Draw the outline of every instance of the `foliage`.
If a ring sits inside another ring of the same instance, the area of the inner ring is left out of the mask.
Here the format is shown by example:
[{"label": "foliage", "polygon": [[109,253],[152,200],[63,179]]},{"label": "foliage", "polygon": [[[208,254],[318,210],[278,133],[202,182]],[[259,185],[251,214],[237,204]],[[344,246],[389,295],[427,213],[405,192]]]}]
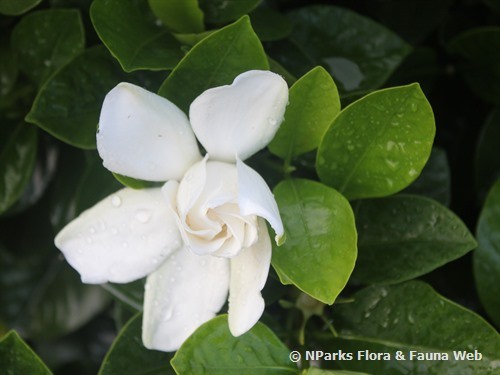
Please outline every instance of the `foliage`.
[{"label": "foliage", "polygon": [[[500,108],[500,1],[491,0],[424,1],[410,0],[313,1],[297,0],[69,0],[0,0],[0,372],[39,374],[138,374],[424,374],[429,373],[494,374],[500,360],[500,293]],[[272,187],[286,231],[286,243],[273,249],[271,274],[263,292],[267,305],[262,321],[240,338],[229,334],[225,312],[200,327],[175,354],[148,350],[142,345],[140,320],[144,291],[143,279],[130,284],[84,285],[53,244],[54,235],[78,214],[124,185],[140,190],[153,184],[106,171],[97,153],[95,136],[104,95],[120,81],[135,83],[168,99],[188,114],[190,102],[206,89],[231,83],[238,74],[251,69],[270,70],[282,75],[289,85],[289,102],[282,125],[270,145],[248,161]],[[409,352],[448,354],[449,359],[409,358]],[[356,356],[366,352],[391,354],[389,359],[367,360]],[[454,356],[465,350],[475,358],[459,360]],[[299,364],[292,362],[291,350],[299,354]],[[354,360],[342,359],[341,353],[353,353]],[[407,357],[395,358],[397,350]],[[337,354],[331,361],[324,354]]]}]

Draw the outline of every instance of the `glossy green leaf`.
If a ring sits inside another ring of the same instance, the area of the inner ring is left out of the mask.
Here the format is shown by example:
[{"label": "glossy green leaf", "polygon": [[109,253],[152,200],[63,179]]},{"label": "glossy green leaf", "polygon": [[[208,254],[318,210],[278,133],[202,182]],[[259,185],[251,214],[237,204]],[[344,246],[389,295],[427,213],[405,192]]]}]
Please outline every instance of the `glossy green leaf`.
[{"label": "glossy green leaf", "polygon": [[175,374],[169,363],[172,354],[165,353],[147,349],[143,346],[141,337],[142,333],[142,314],[137,314],[122,328],[102,363],[99,373],[99,375],[145,374],[152,375],[156,374],[161,375]]},{"label": "glossy green leaf", "polygon": [[166,27],[175,32],[184,33],[198,33],[204,31],[203,17],[203,13],[199,7],[197,0],[148,0],[149,5],[154,14],[161,20]]},{"label": "glossy green leaf", "polygon": [[15,84],[17,79],[19,68],[18,70],[17,57],[11,49],[9,45],[9,41],[7,37],[2,36],[0,39],[0,98],[6,95],[11,91]]},{"label": "glossy green leaf", "polygon": [[450,200],[451,178],[450,173],[450,169],[447,158],[446,152],[442,149],[434,147],[427,163],[423,169],[421,175],[410,185],[403,191],[406,193],[421,195],[426,196],[435,200],[448,207]]},{"label": "glossy green leaf", "polygon": [[463,58],[463,64],[460,70],[466,82],[474,93],[483,99],[491,103],[498,105],[500,104],[500,69],[497,68],[500,64],[500,50],[497,48],[500,42],[500,27],[483,27],[469,30],[459,35],[450,41],[449,46],[450,50]]},{"label": "glossy green leaf", "polygon": [[140,69],[157,70],[172,69],[182,57],[180,46],[176,39],[163,26],[155,24],[155,20],[145,0],[131,0],[127,1],[115,0],[96,0],[92,3],[90,14],[94,27],[100,38],[112,54],[119,62],[123,69],[128,72]]},{"label": "glossy green leaf", "polygon": [[387,196],[403,189],[418,177],[430,154],[435,132],[435,126],[432,108],[417,83],[411,85],[381,90],[368,95],[346,107],[336,118],[326,133],[319,147],[316,167],[321,180],[339,191],[350,199]]},{"label": "glossy green leaf", "polygon": [[370,0],[364,2],[364,10],[367,15],[384,25],[412,44],[419,44],[431,33],[445,22],[448,15],[450,6],[453,4],[454,0],[441,0],[437,1],[431,0]]},{"label": "glossy green leaf", "polygon": [[291,32],[292,28],[290,20],[284,15],[270,8],[260,7],[253,11],[250,15],[252,25],[256,33],[259,37],[261,41],[272,41],[282,39],[288,36]]},{"label": "glossy green leaf", "polygon": [[20,69],[33,81],[40,85],[55,71],[67,63],[84,50],[84,31],[79,11],[75,10],[68,10],[58,9],[56,10],[47,10],[31,13],[22,18],[13,31],[11,39],[13,48],[17,52]]},{"label": "glossy green leaf", "polygon": [[358,244],[358,257],[352,277],[355,281],[365,283],[395,283],[411,279],[431,271],[449,262],[462,256],[477,246],[476,242],[461,219],[439,203],[430,199],[418,196],[404,195],[398,195],[380,199],[362,200],[355,206],[356,220],[359,235]]},{"label": "glossy green leaf", "polygon": [[16,202],[22,194],[32,174],[36,159],[37,141],[37,132],[35,127],[22,122],[10,131],[6,132],[7,125],[3,125],[0,133],[4,138],[1,142],[2,146],[0,152],[0,213],[4,212]]},{"label": "glossy green leaf", "polygon": [[37,285],[36,291],[29,301],[31,310],[29,327],[32,335],[43,337],[59,337],[74,331],[89,321],[105,308],[109,301],[109,295],[97,285],[89,285],[83,284],[78,274],[64,261],[58,257],[53,260],[44,276]]},{"label": "glossy green leaf", "polygon": [[477,230],[477,238],[479,245],[474,254],[474,275],[479,296],[483,306],[488,314],[498,327],[500,327],[500,295],[498,290],[500,283],[500,180],[496,181],[487,198],[479,219]]},{"label": "glossy green leaf", "polygon": [[273,248],[272,264],[284,284],[293,284],[303,291],[316,299],[328,304],[332,304],[347,282],[354,267],[357,252],[356,243],[357,237],[353,213],[348,201],[335,190],[316,182],[299,179],[282,181],[274,190],[276,199],[284,225],[287,240],[282,246]]},{"label": "glossy green leaf", "polygon": [[126,176],[115,173],[113,173],[113,175],[123,186],[132,188],[133,189],[141,189],[153,186],[155,184],[153,183],[148,181],[136,179]]},{"label": "glossy green leaf", "polygon": [[500,176],[500,149],[498,146],[498,141],[500,138],[500,109],[494,109],[491,113],[484,124],[476,146],[475,165],[476,188],[479,196],[482,200],[484,198],[492,185]]},{"label": "glossy green leaf", "polygon": [[231,83],[238,74],[254,69],[268,70],[268,62],[262,46],[250,24],[249,19],[246,15],[236,22],[210,35],[194,46],[168,77],[159,90],[159,95],[167,98],[187,113],[191,102],[206,89]]},{"label": "glossy green leaf", "polygon": [[293,29],[290,39],[294,42],[314,61],[315,65],[324,65],[333,76],[342,96],[366,93],[381,86],[389,77],[411,50],[410,46],[397,35],[383,26],[350,10],[339,7],[323,5],[316,5],[299,9],[290,13]]},{"label": "glossy green leaf", "polygon": [[102,161],[97,157],[87,161],[82,160],[83,155],[79,153],[67,155],[65,159],[60,161],[58,172],[53,183],[53,190],[51,191],[50,220],[55,232],[59,231],[65,225],[83,211],[91,207],[102,199],[118,190],[122,187],[109,171],[102,166]]},{"label": "glossy green leaf", "polygon": [[0,0],[0,13],[5,15],[14,16],[20,15],[28,11],[38,5],[42,0]]},{"label": "glossy green leaf", "polygon": [[200,7],[203,11],[207,22],[214,23],[223,23],[235,20],[253,10],[262,0],[198,0]]},{"label": "glossy green leaf", "polygon": [[61,257],[59,252],[52,248],[47,249],[40,245],[34,253],[14,256],[4,248],[0,246],[0,268],[1,272],[0,285],[2,307],[0,311],[0,316],[12,325],[21,327],[33,337],[60,337],[76,330],[86,323],[104,308],[109,303],[109,296],[100,286],[83,284],[75,271],[71,269]]},{"label": "glossy green leaf", "polygon": [[102,46],[88,49],[62,68],[47,80],[38,93],[31,110],[26,117],[26,121],[37,125],[55,137],[73,146],[87,149],[96,148],[96,132],[100,110],[105,96],[117,83],[126,79],[120,68],[108,53]]},{"label": "glossy green leaf", "polygon": [[143,306],[144,294],[144,287],[145,281],[142,279],[130,283],[124,284],[117,284],[111,283],[103,284],[102,287],[110,293],[117,299],[122,302],[136,311],[142,311]]},{"label": "glossy green leaf", "polygon": [[312,150],[318,146],[326,130],[340,111],[340,100],[336,86],[331,77],[322,67],[317,67],[298,80],[289,90],[289,104],[286,109],[285,118],[269,147],[270,151],[284,159],[289,161],[294,157]]},{"label": "glossy green leaf", "polygon": [[257,323],[251,330],[239,337],[232,336],[228,327],[227,315],[221,315],[207,322],[197,329],[183,344],[177,352],[171,362],[177,374],[182,375],[187,374],[212,375],[233,374],[257,374],[261,375],[298,374],[298,369],[289,359],[289,350],[274,334],[271,330],[261,323]]},{"label": "glossy green leaf", "polygon": [[10,375],[24,374],[37,375],[48,375],[52,374],[48,368],[27,344],[22,339],[16,331],[11,331],[0,339],[0,361],[2,373]]},{"label": "glossy green leaf", "polygon": [[[484,374],[494,374],[500,355],[500,337],[494,328],[473,312],[441,296],[425,283],[414,281],[392,286],[373,286],[360,291],[353,296],[355,302],[338,305],[333,309],[333,320],[339,336],[335,338],[331,337],[325,343],[330,351],[340,350],[353,353],[357,359],[358,352],[390,353],[391,360],[367,360],[339,361],[335,364],[341,368],[356,371],[365,371],[375,374],[459,374],[467,375]],[[422,353],[446,353],[449,360],[409,360],[410,350]],[[482,360],[455,360],[453,351],[466,351],[473,354],[477,350],[482,356]],[[395,351],[402,351],[406,360],[395,360]]]}]

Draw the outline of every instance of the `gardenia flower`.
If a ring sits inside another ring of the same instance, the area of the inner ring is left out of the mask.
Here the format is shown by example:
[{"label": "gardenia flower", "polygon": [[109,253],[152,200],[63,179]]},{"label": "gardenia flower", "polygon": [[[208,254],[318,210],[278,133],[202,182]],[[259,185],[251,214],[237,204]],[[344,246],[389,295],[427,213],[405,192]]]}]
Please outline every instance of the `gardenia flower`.
[{"label": "gardenia flower", "polygon": [[[145,288],[142,337],[145,346],[151,349],[174,351],[202,324],[215,316],[225,303],[229,291],[229,328],[234,337],[245,333],[258,321],[265,307],[261,292],[268,275],[271,257],[271,244],[265,220],[269,222],[276,234],[277,243],[283,237],[284,231],[274,197],[262,177],[242,161],[266,146],[272,139],[282,121],[288,98],[288,87],[279,75],[266,71],[249,71],[238,76],[231,85],[209,89],[194,100],[189,109],[189,120],[183,112],[168,100],[129,83],[119,83],[105,98],[100,116],[97,147],[105,167],[113,172],[134,178],[152,181],[167,181],[162,187],[139,190],[125,188],[104,199],[72,221],[57,236],[54,243],[63,253],[69,264],[79,272],[83,282],[93,284],[130,282],[148,275]],[[202,159],[194,134],[207,152]]]}]

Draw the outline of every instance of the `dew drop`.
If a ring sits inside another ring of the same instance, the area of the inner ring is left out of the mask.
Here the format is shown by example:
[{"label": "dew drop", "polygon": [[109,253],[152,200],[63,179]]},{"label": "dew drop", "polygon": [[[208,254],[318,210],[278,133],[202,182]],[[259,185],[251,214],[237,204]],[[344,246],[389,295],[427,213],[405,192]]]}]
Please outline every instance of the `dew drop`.
[{"label": "dew drop", "polygon": [[122,243],[122,247],[124,248],[128,248],[129,244],[128,246],[128,242],[124,241]]},{"label": "dew drop", "polygon": [[170,277],[169,281],[173,283],[175,282],[175,278],[174,277]]},{"label": "dew drop", "polygon": [[418,105],[414,102],[413,101],[410,105],[410,107],[411,111],[416,112],[418,111]]},{"label": "dew drop", "polygon": [[273,126],[277,124],[277,120],[274,118],[269,118],[268,121],[271,126]]},{"label": "dew drop", "polygon": [[93,242],[93,241],[91,237],[87,237],[86,240],[87,243],[90,244]]},{"label": "dew drop", "polygon": [[96,231],[96,229],[92,226],[90,227],[89,228],[89,233],[94,234]]},{"label": "dew drop", "polygon": [[116,235],[118,232],[117,228],[113,227],[112,226],[110,230],[113,235]]},{"label": "dew drop", "polygon": [[44,59],[44,64],[46,67],[50,67],[52,64],[52,62],[50,60],[46,59],[45,61]]},{"label": "dew drop", "polygon": [[348,151],[352,151],[356,148],[354,146],[349,144],[347,147]]},{"label": "dew drop", "polygon": [[152,212],[150,210],[142,209],[138,209],[136,212],[136,216],[135,216],[138,221],[142,223],[146,223],[149,222],[152,216]]},{"label": "dew drop", "polygon": [[163,318],[163,321],[167,321],[171,319],[173,315],[173,310],[174,309],[170,308],[166,310],[165,310]]},{"label": "dew drop", "polygon": [[122,202],[121,198],[117,195],[115,195],[111,198],[111,202],[114,207],[118,207],[121,206]]}]

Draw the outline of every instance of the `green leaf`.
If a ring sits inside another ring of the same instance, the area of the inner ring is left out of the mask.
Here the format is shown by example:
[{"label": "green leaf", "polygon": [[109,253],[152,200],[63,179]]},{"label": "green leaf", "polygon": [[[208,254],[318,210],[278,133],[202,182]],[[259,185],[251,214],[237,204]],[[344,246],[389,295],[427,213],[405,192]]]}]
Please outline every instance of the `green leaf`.
[{"label": "green leaf", "polygon": [[287,240],[282,246],[273,248],[272,264],[284,284],[293,284],[303,291],[316,299],[331,305],[345,286],[354,267],[357,252],[356,243],[357,237],[353,213],[347,200],[335,190],[316,182],[299,179],[282,181],[274,190],[276,199],[284,225]]},{"label": "green leaf", "polygon": [[212,375],[233,374],[256,374],[263,375],[270,374],[274,375],[283,374],[298,374],[298,369],[289,359],[289,349],[276,337],[272,331],[263,324],[258,322],[251,330],[239,337],[232,336],[228,327],[227,315],[221,315],[202,325],[186,340],[177,352],[171,362],[177,374],[181,375],[186,374]]},{"label": "green leaf", "polygon": [[253,10],[262,0],[199,0],[199,4],[204,13],[206,21],[212,23],[224,23],[235,20]]},{"label": "green leaf", "polygon": [[83,162],[80,150],[77,150],[78,154],[68,154],[65,159],[60,162],[58,172],[53,183],[53,190],[51,191],[50,220],[55,231],[59,231],[65,225],[79,214],[107,196],[117,191],[121,186],[109,171],[102,166],[102,161],[97,157]]},{"label": "green leaf", "polygon": [[2,365],[2,372],[6,374],[13,374],[48,375],[53,374],[41,360],[33,351],[22,339],[15,331],[9,331],[0,341],[0,362]]},{"label": "green leaf", "polygon": [[140,69],[159,70],[171,69],[182,59],[182,53],[179,44],[169,31],[155,23],[155,19],[147,4],[144,0],[132,0],[128,1],[114,0],[95,0],[90,9],[90,13],[93,25],[100,38],[112,54],[119,62],[123,69],[128,72]]},{"label": "green leaf", "polygon": [[[0,39],[0,98],[10,93],[14,86],[16,82],[18,75],[18,70],[17,58],[11,49],[9,45],[9,41],[7,37],[1,36]],[[1,107],[1,101],[0,103],[0,109]]]},{"label": "green leaf", "polygon": [[42,0],[0,0],[0,13],[11,16],[15,16],[20,15],[28,11],[38,5]]},{"label": "green leaf", "polygon": [[411,50],[410,46],[397,35],[383,26],[350,10],[339,7],[323,5],[304,7],[289,14],[293,24],[293,30],[289,38],[295,43],[313,60],[315,65],[324,65],[333,76],[342,96],[363,94],[379,87],[383,84]]},{"label": "green leaf", "polygon": [[462,256],[478,245],[463,222],[452,212],[440,204],[430,199],[418,196],[404,195],[398,195],[391,197],[360,201],[355,208],[357,226],[359,235],[358,244],[358,257],[352,277],[354,281],[365,283],[395,283],[411,279],[429,272],[449,262]]},{"label": "green leaf", "polygon": [[490,114],[483,126],[476,148],[475,163],[475,169],[476,189],[481,200],[484,198],[496,179],[500,178],[500,149],[498,146],[498,141],[500,138],[500,109],[495,109]]},{"label": "green leaf", "polygon": [[500,102],[500,69],[497,68],[500,64],[500,51],[497,47],[500,42],[500,27],[483,27],[466,31],[450,41],[449,46],[450,51],[460,55],[463,59],[463,63],[460,70],[466,82],[474,93],[482,99],[499,106]]},{"label": "green leaf", "polygon": [[335,188],[350,199],[387,196],[402,190],[417,178],[429,157],[435,132],[435,126],[432,108],[417,83],[411,85],[381,90],[368,95],[353,103],[341,111],[327,131],[319,147],[316,166],[320,179],[325,183]]},{"label": "green leaf", "polygon": [[483,306],[488,314],[496,325],[500,327],[500,295],[497,288],[500,284],[500,180],[497,181],[490,192],[480,215],[477,230],[477,237],[479,245],[474,254],[474,275],[479,296]]},{"label": "green leaf", "polygon": [[35,292],[30,298],[29,304],[31,309],[29,324],[31,334],[40,337],[57,337],[65,335],[81,327],[104,309],[109,302],[109,295],[97,285],[89,285],[83,284],[78,274],[57,256],[51,263],[43,278],[39,280]]},{"label": "green leaf", "polygon": [[141,340],[142,328],[142,314],[137,314],[122,328],[106,356],[99,371],[99,375],[145,374],[151,375],[158,374],[175,374],[169,363],[171,354],[146,349],[143,345]]},{"label": "green leaf", "polygon": [[19,67],[32,81],[40,85],[55,71],[67,63],[84,50],[84,31],[79,10],[60,10],[48,10],[31,13],[23,17],[14,29],[11,37],[12,45],[19,58]]},{"label": "green leaf", "polygon": [[434,147],[431,152],[429,159],[422,171],[421,175],[409,186],[402,192],[426,196],[435,200],[448,207],[450,200],[450,186],[451,184],[450,169],[447,158],[446,152],[442,149]]},{"label": "green leaf", "polygon": [[252,25],[256,33],[259,37],[261,41],[272,41],[282,39],[288,36],[291,32],[292,28],[290,20],[284,15],[270,8],[260,7],[253,11],[250,15]]},{"label": "green leaf", "polygon": [[161,20],[166,27],[175,32],[184,33],[198,33],[204,31],[203,17],[203,13],[199,7],[197,0],[148,0],[149,5],[154,14]]},{"label": "green leaf", "polygon": [[[389,353],[392,359],[375,361],[365,360],[337,361],[336,365],[344,369],[355,371],[365,371],[382,374],[493,374],[498,363],[500,348],[500,337],[494,329],[478,315],[437,294],[431,287],[421,282],[414,281],[392,286],[373,286],[360,291],[353,296],[355,302],[338,305],[333,309],[333,318],[339,337],[325,340],[329,351],[340,350],[353,353],[356,360],[358,352]],[[447,353],[449,360],[409,360],[410,350],[422,353]],[[466,351],[473,354],[475,350],[482,354],[482,360],[456,360],[452,351]],[[402,351],[406,360],[395,360],[395,351]]]},{"label": "green leaf", "polygon": [[26,117],[26,121],[37,125],[62,141],[74,146],[86,149],[96,148],[96,132],[99,115],[103,100],[108,91],[121,81],[126,80],[124,74],[106,50],[101,46],[88,49],[62,68],[47,80],[40,90],[29,113]]},{"label": "green leaf", "polygon": [[113,175],[123,186],[132,188],[133,189],[141,189],[153,186],[155,184],[153,183],[148,181],[136,179],[126,176],[115,173],[113,173]]},{"label": "green leaf", "polygon": [[111,283],[103,284],[102,287],[110,293],[117,299],[122,302],[136,311],[142,311],[143,306],[144,294],[144,280],[142,279],[130,283],[124,284],[115,284]]},{"label": "green leaf", "polygon": [[159,89],[159,95],[166,97],[187,113],[191,102],[206,89],[213,87],[232,83],[235,77],[241,73],[254,69],[268,70],[268,63],[262,45],[250,25],[249,19],[246,15],[236,22],[213,33],[194,46],[172,72]]},{"label": "green leaf", "polygon": [[302,77],[290,88],[289,97],[289,104],[286,109],[285,118],[269,147],[270,151],[284,159],[289,161],[294,157],[312,150],[318,146],[326,130],[340,111],[340,100],[337,89],[330,75],[321,67],[317,67]]},{"label": "green leaf", "polygon": [[0,194],[0,214],[4,212],[16,202],[22,194],[32,174],[36,159],[37,141],[37,131],[34,127],[22,122],[4,135],[7,126],[3,125],[1,132],[3,138],[0,154]]}]

